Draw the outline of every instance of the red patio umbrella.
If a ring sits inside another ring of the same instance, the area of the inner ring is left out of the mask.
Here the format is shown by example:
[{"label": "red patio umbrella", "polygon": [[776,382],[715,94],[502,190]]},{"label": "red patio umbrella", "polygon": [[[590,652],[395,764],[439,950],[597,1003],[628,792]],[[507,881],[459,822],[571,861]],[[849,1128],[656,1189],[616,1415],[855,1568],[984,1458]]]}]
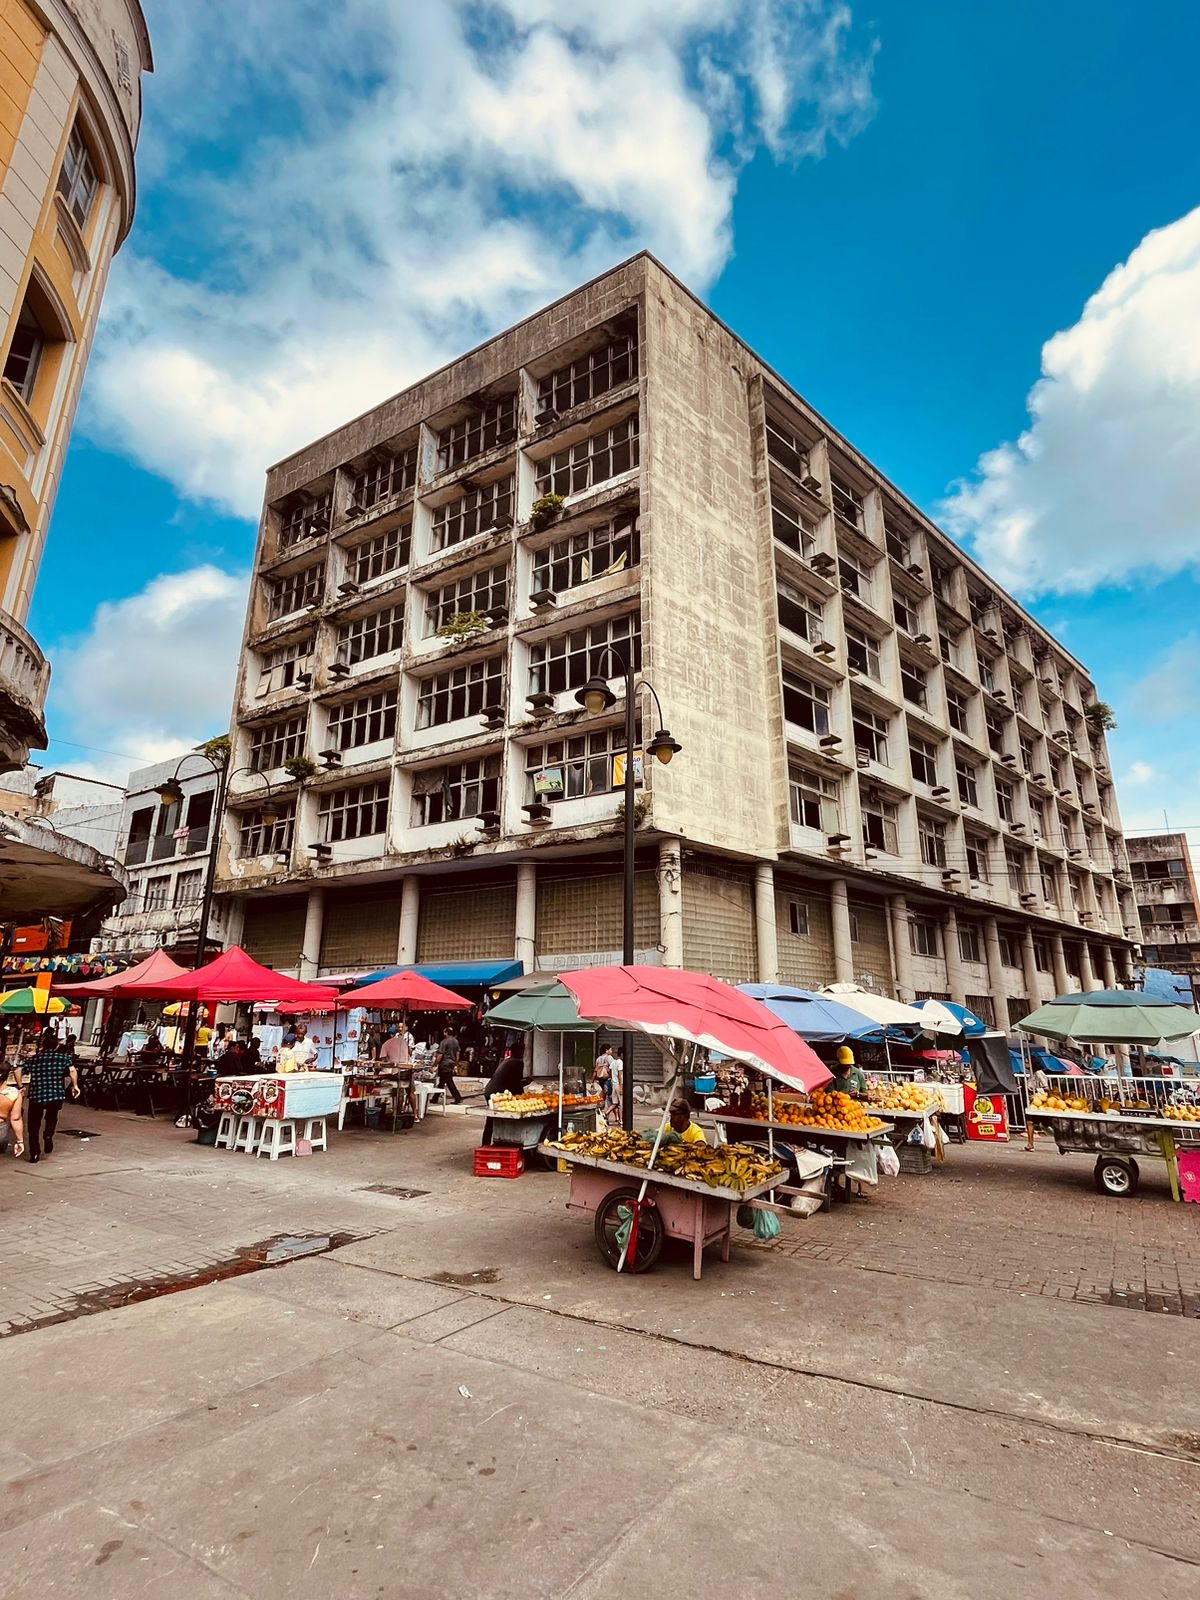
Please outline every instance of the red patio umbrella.
[{"label": "red patio umbrella", "polygon": [[343,994],[341,1002],[342,1006],[365,1006],[369,1008],[427,1010],[472,1009],[473,1003],[415,971],[405,970]]},{"label": "red patio umbrella", "polygon": [[157,949],[148,957],[126,970],[92,982],[69,984],[56,980],[52,986],[60,992],[73,998],[103,998],[116,1000],[130,998],[156,999],[161,997],[152,992],[158,985],[187,975],[186,969],[179,965],[163,949]]},{"label": "red patio umbrella", "polygon": [[332,1009],[338,1000],[337,992],[331,988],[298,980],[279,973],[255,961],[241,947],[233,946],[202,967],[156,986],[153,997],[165,999],[241,1002],[268,1000],[311,1005],[315,1008]]},{"label": "red patio umbrella", "polygon": [[764,1005],[720,980],[687,970],[641,966],[614,966],[563,973],[560,980],[576,997],[581,1017],[621,1030],[628,1029],[698,1045],[741,1061],[794,1088],[808,1091],[830,1081],[833,1075],[812,1049]]}]

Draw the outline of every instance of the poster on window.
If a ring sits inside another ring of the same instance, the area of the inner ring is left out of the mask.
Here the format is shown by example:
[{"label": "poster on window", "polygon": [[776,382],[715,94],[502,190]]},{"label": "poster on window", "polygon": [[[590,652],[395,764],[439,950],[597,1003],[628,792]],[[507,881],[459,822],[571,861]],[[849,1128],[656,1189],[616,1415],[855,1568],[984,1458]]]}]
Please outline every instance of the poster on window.
[{"label": "poster on window", "polygon": [[533,787],[535,796],[560,795],[564,792],[564,780],[562,768],[547,768],[533,772]]},{"label": "poster on window", "polygon": [[[616,789],[621,788],[625,781],[625,752],[620,752],[612,757],[612,787]],[[634,767],[633,772],[635,784],[641,784],[643,780],[643,771],[644,753],[637,750],[634,754]]]}]

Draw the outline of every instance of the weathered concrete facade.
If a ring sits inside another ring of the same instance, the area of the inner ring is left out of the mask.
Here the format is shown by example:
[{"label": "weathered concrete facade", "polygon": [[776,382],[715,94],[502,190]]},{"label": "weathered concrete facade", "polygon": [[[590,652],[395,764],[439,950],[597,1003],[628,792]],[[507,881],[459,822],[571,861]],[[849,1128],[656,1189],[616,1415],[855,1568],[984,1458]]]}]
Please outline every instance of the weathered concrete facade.
[{"label": "weathered concrete facade", "polygon": [[[620,947],[618,792],[624,704],[592,717],[575,694],[598,671],[618,698],[631,648],[683,750],[668,768],[649,762],[639,810],[638,956],[748,978],[804,983],[860,977],[901,995],[948,994],[997,1017],[1075,983],[1086,988],[1127,970],[1137,928],[1111,775],[1089,674],[654,259],[642,254],[270,470],[233,721],[231,805],[218,860],[218,887],[249,946],[307,972],[403,961],[514,954],[529,967],[614,958]],[[544,493],[564,494],[562,506],[533,509]],[[640,696],[644,744],[654,709]]]},{"label": "weathered concrete facade", "polygon": [[1187,836],[1183,832],[1134,837],[1128,841],[1134,889],[1145,947],[1144,952],[1146,963],[1192,978],[1193,990],[1200,988],[1200,899]]}]

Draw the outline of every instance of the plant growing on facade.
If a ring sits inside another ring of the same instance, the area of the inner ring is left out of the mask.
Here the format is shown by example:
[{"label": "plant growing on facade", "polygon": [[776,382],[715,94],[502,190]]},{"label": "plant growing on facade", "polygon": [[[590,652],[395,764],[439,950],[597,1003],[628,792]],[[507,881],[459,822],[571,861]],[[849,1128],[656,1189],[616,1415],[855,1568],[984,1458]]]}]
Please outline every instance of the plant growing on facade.
[{"label": "plant growing on facade", "polygon": [[199,747],[202,754],[219,763],[228,762],[231,748],[231,742],[228,735],[221,735],[209,740]]},{"label": "plant growing on facade", "polygon": [[293,756],[283,763],[283,770],[298,783],[302,783],[311,778],[317,773],[318,769],[315,763],[309,758],[302,756]]},{"label": "plant growing on facade", "polygon": [[467,834],[462,834],[452,842],[448,848],[451,855],[458,857],[463,857],[471,854],[479,841],[475,838]]},{"label": "plant growing on facade", "polygon": [[1094,731],[1103,732],[1113,731],[1118,726],[1112,708],[1108,703],[1101,701],[1095,701],[1084,708],[1084,715]]},{"label": "plant growing on facade", "polygon": [[489,618],[483,613],[478,611],[468,611],[454,614],[436,630],[436,637],[461,642],[473,639],[488,631],[490,626]]},{"label": "plant growing on facade", "polygon": [[547,493],[535,500],[532,506],[529,521],[531,527],[537,532],[555,521],[561,513],[565,500],[563,496],[555,493]]},{"label": "plant growing on facade", "polygon": [[[646,819],[649,814],[650,806],[650,798],[647,794],[637,797],[634,803],[634,816],[635,826],[641,825]],[[618,803],[615,815],[618,822],[623,823],[625,816],[625,803],[623,799]]]}]

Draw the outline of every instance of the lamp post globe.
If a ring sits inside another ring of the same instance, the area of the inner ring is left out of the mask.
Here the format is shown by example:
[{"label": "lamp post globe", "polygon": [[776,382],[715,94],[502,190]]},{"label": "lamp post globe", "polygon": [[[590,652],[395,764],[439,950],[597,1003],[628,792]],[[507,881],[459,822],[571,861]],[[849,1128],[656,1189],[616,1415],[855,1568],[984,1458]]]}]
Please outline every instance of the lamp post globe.
[{"label": "lamp post globe", "polygon": [[616,703],[616,697],[610,690],[606,681],[598,676],[594,676],[577,692],[574,699],[592,715],[600,714]]},{"label": "lamp post globe", "polygon": [[647,748],[647,752],[658,760],[661,764],[666,765],[670,763],[674,755],[682,750],[682,745],[674,739],[668,729],[660,728],[656,732]]}]

